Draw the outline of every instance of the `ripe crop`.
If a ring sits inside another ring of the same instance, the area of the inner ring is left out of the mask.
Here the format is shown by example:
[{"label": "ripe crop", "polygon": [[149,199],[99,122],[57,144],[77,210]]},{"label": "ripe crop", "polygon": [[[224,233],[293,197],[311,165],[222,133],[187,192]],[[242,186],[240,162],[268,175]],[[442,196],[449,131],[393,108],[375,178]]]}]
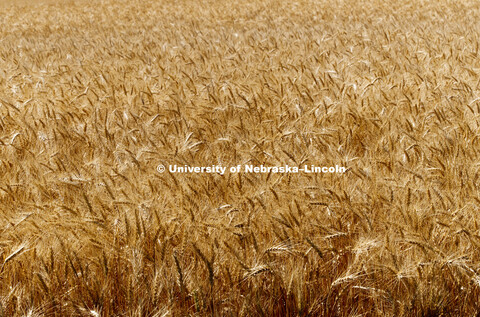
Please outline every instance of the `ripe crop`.
[{"label": "ripe crop", "polygon": [[[0,316],[472,316],[480,313],[480,230],[479,226],[480,146],[480,4],[476,1],[283,0],[155,0],[2,1],[0,12]],[[345,167],[344,173],[274,172],[274,167],[318,167]],[[229,172],[235,166],[247,166],[252,172]],[[170,172],[169,165],[185,168],[185,173]],[[189,172],[188,166],[205,172]]]}]

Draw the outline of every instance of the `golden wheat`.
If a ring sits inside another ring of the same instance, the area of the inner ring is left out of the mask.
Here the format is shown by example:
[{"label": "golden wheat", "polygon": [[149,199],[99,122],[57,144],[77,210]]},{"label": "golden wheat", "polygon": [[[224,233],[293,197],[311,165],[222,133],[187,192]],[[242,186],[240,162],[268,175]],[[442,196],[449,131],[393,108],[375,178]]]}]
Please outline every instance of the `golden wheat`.
[{"label": "golden wheat", "polygon": [[[471,316],[479,314],[480,272],[479,186],[480,72],[480,3],[473,1],[300,0],[182,1],[165,0],[19,1],[2,0],[0,12],[0,316]],[[344,166],[345,173],[279,173],[273,172],[171,173],[167,166]]]}]

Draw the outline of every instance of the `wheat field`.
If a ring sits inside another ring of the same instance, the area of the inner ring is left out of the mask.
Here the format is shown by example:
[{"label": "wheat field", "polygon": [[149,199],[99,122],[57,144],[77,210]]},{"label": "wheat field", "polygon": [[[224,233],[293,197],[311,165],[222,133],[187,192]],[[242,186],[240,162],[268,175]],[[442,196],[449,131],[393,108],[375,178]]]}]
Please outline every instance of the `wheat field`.
[{"label": "wheat field", "polygon": [[[480,312],[480,155],[480,5],[477,1],[283,0],[174,0],[2,1],[0,12],[0,316],[478,316]],[[185,166],[285,166],[345,166],[345,173],[178,173],[158,171],[159,164]]]}]

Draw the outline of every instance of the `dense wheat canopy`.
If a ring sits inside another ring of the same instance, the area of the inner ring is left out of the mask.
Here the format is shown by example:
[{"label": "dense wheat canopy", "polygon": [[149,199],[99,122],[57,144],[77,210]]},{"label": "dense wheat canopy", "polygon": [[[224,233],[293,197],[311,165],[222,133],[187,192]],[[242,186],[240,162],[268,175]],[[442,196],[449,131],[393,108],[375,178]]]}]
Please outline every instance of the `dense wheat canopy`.
[{"label": "dense wheat canopy", "polygon": [[[318,1],[296,0],[182,1],[124,0],[58,1],[3,1],[0,12],[0,316],[470,316],[480,313],[480,230],[479,226],[480,144],[480,4],[476,1]],[[159,164],[185,166],[236,166],[244,163],[256,166],[345,166],[346,173],[176,173],[156,171]]]}]

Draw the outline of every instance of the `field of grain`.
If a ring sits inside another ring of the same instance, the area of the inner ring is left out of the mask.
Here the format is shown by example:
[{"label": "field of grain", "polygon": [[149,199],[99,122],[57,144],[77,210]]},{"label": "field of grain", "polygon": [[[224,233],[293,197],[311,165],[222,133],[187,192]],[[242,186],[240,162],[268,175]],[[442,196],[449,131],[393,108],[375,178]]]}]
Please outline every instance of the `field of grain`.
[{"label": "field of grain", "polygon": [[[0,316],[474,316],[480,314],[480,155],[480,5],[477,1],[283,0],[174,0],[2,1],[0,10]],[[202,166],[246,164],[272,166],[345,166],[345,174],[281,173],[158,173],[158,165]]]}]

